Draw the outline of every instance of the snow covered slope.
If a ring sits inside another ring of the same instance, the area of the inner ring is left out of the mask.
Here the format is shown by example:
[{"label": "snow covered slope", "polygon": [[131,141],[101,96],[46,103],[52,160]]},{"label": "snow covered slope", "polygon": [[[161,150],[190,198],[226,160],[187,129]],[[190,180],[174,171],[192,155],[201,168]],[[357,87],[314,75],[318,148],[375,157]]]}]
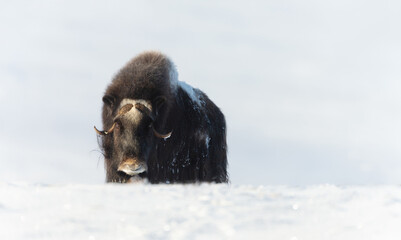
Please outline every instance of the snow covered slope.
[{"label": "snow covered slope", "polygon": [[141,184],[119,185],[114,184],[98,185],[45,185],[0,183],[0,239],[187,239],[283,239],[294,240],[309,239],[399,239],[401,232],[401,186],[357,186],[339,187],[332,185],[321,185],[306,187],[223,185],[208,184],[196,185],[155,185]]}]

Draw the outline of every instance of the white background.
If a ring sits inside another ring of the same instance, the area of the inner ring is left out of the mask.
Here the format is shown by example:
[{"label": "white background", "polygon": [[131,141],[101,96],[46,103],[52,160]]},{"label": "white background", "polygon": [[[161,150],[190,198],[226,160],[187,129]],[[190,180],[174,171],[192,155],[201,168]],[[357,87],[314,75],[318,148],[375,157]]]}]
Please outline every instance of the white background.
[{"label": "white background", "polygon": [[105,177],[102,158],[98,148],[93,125],[101,126],[101,99],[103,92],[115,73],[131,58],[145,50],[155,49],[166,53],[177,65],[180,79],[204,91],[225,113],[228,126],[229,168],[232,184],[285,184],[296,185],[326,183],[343,184],[397,184],[401,182],[401,126],[401,62],[400,1],[307,1],[60,1],[2,1],[0,11],[0,181],[21,181],[47,183],[102,183]]}]

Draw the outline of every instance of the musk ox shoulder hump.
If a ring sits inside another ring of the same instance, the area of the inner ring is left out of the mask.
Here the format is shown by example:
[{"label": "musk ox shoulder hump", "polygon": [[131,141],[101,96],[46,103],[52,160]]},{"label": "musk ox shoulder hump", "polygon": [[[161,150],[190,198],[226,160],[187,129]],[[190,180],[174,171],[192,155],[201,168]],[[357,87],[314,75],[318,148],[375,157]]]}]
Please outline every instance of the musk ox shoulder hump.
[{"label": "musk ox shoulder hump", "polygon": [[[174,63],[165,55],[156,51],[147,51],[137,56],[129,61],[117,74],[114,78],[108,90],[111,94],[114,92],[121,95],[124,91],[122,88],[127,89],[127,94],[130,93],[137,92],[137,95],[146,95],[146,89],[158,90],[158,94],[168,96],[176,92],[178,85],[178,74]],[[137,96],[123,96],[129,98],[137,98]],[[155,96],[148,96],[149,99]]]}]

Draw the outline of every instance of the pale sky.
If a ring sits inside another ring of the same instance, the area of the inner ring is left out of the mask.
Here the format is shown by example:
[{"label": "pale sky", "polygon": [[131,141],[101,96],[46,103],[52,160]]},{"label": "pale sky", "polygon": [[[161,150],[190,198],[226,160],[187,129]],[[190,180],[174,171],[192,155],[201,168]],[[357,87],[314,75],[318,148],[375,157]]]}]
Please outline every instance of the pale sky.
[{"label": "pale sky", "polygon": [[20,181],[44,183],[103,183],[105,175],[93,125],[101,126],[101,96],[115,73],[131,58],[144,50],[159,50],[167,54],[177,66],[180,80],[204,91],[222,110],[226,117],[228,127],[229,169],[232,184],[283,184],[296,185],[325,183],[344,184],[401,184],[401,30],[401,3],[397,1],[249,1],[74,1],[7,2],[0,9],[0,132],[0,181]]}]

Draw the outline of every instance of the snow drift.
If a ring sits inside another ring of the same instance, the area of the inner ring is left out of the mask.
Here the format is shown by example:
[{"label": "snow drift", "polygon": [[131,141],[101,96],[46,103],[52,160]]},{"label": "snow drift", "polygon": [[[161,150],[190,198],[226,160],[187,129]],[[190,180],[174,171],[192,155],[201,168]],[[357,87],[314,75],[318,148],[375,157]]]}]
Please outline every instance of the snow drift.
[{"label": "snow drift", "polygon": [[398,239],[401,232],[399,225],[401,221],[401,188],[397,186],[358,186],[340,187],[332,185],[321,185],[306,187],[223,185],[213,184],[191,185],[160,185],[136,184],[122,185],[116,184],[94,185],[41,185],[18,183],[0,183],[0,239],[286,239],[290,240],[317,239]]}]

